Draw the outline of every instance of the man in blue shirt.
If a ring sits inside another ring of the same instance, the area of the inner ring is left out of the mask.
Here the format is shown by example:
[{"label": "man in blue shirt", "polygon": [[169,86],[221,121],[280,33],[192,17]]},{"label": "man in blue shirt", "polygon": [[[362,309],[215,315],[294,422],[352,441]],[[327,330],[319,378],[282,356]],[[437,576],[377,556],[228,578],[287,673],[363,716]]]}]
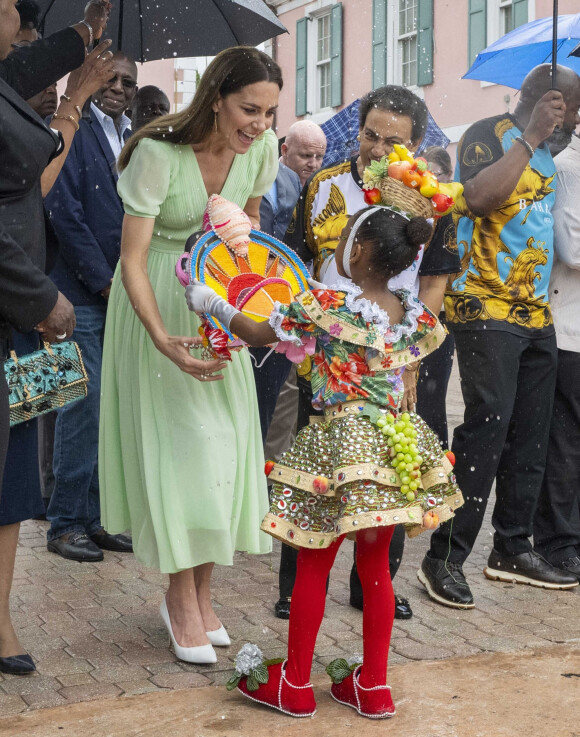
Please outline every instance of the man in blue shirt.
[{"label": "man in blue shirt", "polygon": [[103,548],[120,552],[132,550],[130,538],[120,535],[110,535],[101,527],[97,464],[102,348],[108,298],[113,274],[119,260],[123,207],[116,190],[116,159],[130,133],[130,120],[123,114],[134,98],[137,87],[137,66],[121,52],[114,54],[115,76],[94,95],[88,117],[82,119],[64,166],[46,202],[60,245],[60,253],[51,277],[75,307],[77,322],[72,338],[80,346],[89,378],[87,397],[58,411],[55,433],[53,468],[55,477],[54,489],[47,512],[47,518],[51,524],[47,534],[48,550],[69,559],[80,561],[103,560]]},{"label": "man in blue shirt", "polygon": [[547,144],[555,137],[569,136],[580,121],[580,78],[572,71],[558,66],[557,81],[560,90],[553,90],[549,64],[537,66],[525,79],[514,115],[505,114],[475,122],[460,141],[457,153],[459,176],[465,187],[464,197],[459,199],[454,215],[457,225],[457,241],[462,268],[445,295],[447,321],[454,334],[465,408],[464,421],[455,431],[452,449],[456,458],[456,476],[466,502],[452,521],[444,523],[434,534],[418,575],[432,599],[451,608],[474,608],[473,598],[462,569],[480,530],[492,484],[496,481],[496,501],[492,521],[495,531],[492,550],[484,573],[489,579],[528,584],[549,589],[564,589],[579,585],[576,576],[553,566],[533,550],[529,539],[543,478],[556,375],[556,338],[547,294],[553,255],[553,219],[551,210],[555,197],[555,167]]}]

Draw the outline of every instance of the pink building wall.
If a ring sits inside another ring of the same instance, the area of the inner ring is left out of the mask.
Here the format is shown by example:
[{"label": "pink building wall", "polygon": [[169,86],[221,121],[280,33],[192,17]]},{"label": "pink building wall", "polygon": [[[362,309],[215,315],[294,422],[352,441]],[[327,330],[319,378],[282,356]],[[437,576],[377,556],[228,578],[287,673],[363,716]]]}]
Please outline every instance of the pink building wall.
[{"label": "pink building wall", "polygon": [[[372,0],[342,0],[343,6],[343,107],[370,90],[372,75]],[[296,47],[295,29],[297,20],[304,17],[304,6],[279,15],[290,34],[279,35],[274,41],[275,56],[283,71],[284,86],[280,98],[277,120],[277,132],[280,137],[285,135],[289,127],[296,119],[294,112],[295,108],[295,81]]]},{"label": "pink building wall", "polygon": [[173,59],[162,60],[149,62],[142,64],[138,64],[138,80],[139,86],[154,85],[162,89],[168,97],[173,106],[175,102],[175,71]]}]

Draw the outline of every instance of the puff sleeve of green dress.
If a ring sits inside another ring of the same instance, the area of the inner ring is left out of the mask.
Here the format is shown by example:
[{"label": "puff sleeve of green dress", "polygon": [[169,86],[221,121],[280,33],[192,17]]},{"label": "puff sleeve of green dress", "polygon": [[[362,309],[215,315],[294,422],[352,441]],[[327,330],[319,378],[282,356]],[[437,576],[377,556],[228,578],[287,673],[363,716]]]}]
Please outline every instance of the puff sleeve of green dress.
[{"label": "puff sleeve of green dress", "polygon": [[[260,532],[260,523],[269,506],[263,466],[264,462],[253,374],[247,349],[236,354],[224,371],[224,381],[202,383],[185,373],[158,351],[132,308],[122,284],[119,266],[113,280],[106,323],[101,392],[99,471],[102,523],[111,534],[131,530],[136,558],[144,564],[172,573],[208,562],[231,566],[235,550],[261,554],[270,550],[270,538]],[[175,275],[175,265],[188,237],[202,227],[202,217],[208,197],[193,148],[145,138],[139,142],[126,169],[121,173],[117,187],[127,215],[155,219],[148,257],[148,273],[165,327],[170,335],[198,336],[199,318],[186,307],[183,290]],[[248,199],[268,192],[278,172],[277,139],[269,130],[243,155],[236,154],[220,195],[244,208]]]}]

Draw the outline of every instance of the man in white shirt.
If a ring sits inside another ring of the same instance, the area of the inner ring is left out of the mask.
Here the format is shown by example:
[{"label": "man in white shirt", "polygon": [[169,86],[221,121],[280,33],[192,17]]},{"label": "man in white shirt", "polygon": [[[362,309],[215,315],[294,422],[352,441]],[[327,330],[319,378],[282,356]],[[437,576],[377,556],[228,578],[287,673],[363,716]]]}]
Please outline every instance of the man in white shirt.
[{"label": "man in white shirt", "polygon": [[534,548],[553,565],[574,574],[580,579],[580,322],[578,317],[580,313],[580,138],[574,134],[570,143],[555,159],[557,174],[556,200],[553,208],[555,260],[551,275],[549,292],[558,350],[557,380],[544,480],[534,523]]},{"label": "man in white shirt", "polygon": [[103,560],[103,548],[123,553],[132,549],[130,538],[120,535],[110,535],[101,527],[97,462],[102,345],[110,285],[119,259],[123,209],[117,190],[116,159],[130,133],[130,120],[124,113],[134,98],[137,88],[137,66],[123,53],[114,54],[115,74],[93,97],[88,116],[82,119],[61,173],[45,202],[59,241],[60,252],[51,277],[75,307],[76,327],[72,336],[66,337],[79,343],[89,378],[87,397],[58,411],[54,447],[54,489],[47,512],[51,526],[47,534],[47,549],[66,558],[79,561]]}]

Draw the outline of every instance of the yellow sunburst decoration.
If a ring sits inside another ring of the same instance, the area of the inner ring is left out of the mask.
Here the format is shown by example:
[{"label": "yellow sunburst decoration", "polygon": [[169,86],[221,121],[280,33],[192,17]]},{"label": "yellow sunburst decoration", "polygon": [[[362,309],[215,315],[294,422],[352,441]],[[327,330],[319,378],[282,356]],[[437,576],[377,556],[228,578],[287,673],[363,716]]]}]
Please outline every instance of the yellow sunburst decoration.
[{"label": "yellow sunburst decoration", "polygon": [[[194,278],[211,287],[216,293],[249,317],[257,321],[267,320],[277,303],[289,305],[296,295],[308,288],[308,271],[298,256],[282,242],[269,235],[248,227],[243,220],[248,217],[235,205],[214,194],[208,203],[208,218],[211,230],[202,234],[194,234],[188,242],[192,249],[182,257],[177,266],[177,276],[185,286]],[[225,329],[214,318],[208,316],[209,321],[215,328]],[[226,330],[233,341],[234,336]]]}]

